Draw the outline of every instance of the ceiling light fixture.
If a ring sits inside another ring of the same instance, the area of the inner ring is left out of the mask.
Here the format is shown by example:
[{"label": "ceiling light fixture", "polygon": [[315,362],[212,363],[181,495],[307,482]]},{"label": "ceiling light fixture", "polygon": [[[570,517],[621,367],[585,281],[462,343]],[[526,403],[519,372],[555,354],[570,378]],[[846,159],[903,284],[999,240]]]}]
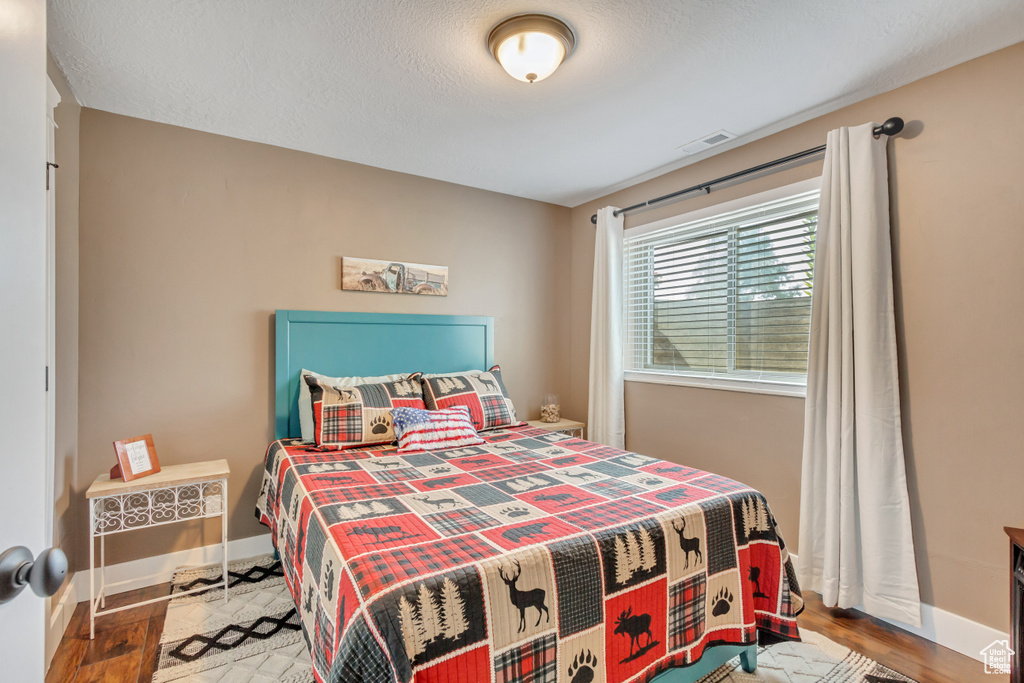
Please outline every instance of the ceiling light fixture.
[{"label": "ceiling light fixture", "polygon": [[541,14],[524,14],[507,18],[492,29],[488,37],[488,46],[491,53],[508,74],[520,81],[532,83],[550,76],[573,51],[575,44],[575,36],[567,24],[552,16]]}]

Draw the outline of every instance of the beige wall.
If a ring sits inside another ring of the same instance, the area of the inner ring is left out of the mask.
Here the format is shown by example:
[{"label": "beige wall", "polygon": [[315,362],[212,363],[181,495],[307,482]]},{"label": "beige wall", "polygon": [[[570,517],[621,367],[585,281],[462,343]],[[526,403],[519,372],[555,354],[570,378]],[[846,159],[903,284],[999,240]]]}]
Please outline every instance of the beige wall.
[{"label": "beige wall", "polygon": [[[490,315],[496,317],[495,353],[517,407],[534,416],[545,391],[568,392],[565,359],[553,350],[569,338],[561,295],[568,287],[569,209],[302,153],[86,109],[81,118],[80,440],[79,487],[113,465],[112,440],[152,432],[162,464],[226,457],[231,466],[230,536],[235,539],[266,533],[253,516],[265,450],[272,437],[272,313],[276,309]],[[340,291],[340,257],[346,255],[450,265],[450,294],[447,298]],[[131,546],[110,542],[107,560],[115,562],[218,541],[218,531],[198,525],[138,532]]]},{"label": "beige wall", "polygon": [[[1008,629],[1006,541],[1002,525],[1024,526],[1021,485],[1024,480],[1024,429],[1020,426],[1024,394],[1024,191],[1024,44],[1019,44],[573,209],[572,216],[571,399],[567,415],[586,414],[593,231],[589,218],[602,205],[624,206],[823,143],[828,129],[901,115],[908,123],[906,134],[889,142],[897,317],[904,432],[922,598],[925,602],[1003,630]],[[627,445],[630,449],[720,473],[755,485],[767,495],[790,543],[797,543],[803,399],[693,388],[626,383]],[[821,161],[627,218],[627,228],[821,174]]]},{"label": "beige wall", "polygon": [[55,317],[56,353],[52,387],[55,392],[55,458],[54,481],[55,486],[54,543],[67,553],[73,569],[79,568],[77,539],[87,530],[85,525],[78,526],[73,511],[76,505],[76,478],[78,431],[78,336],[79,280],[79,126],[81,109],[66,80],[53,59],[48,54],[47,73],[62,98],[55,111],[55,161],[59,166],[52,174],[55,194],[56,266]]}]

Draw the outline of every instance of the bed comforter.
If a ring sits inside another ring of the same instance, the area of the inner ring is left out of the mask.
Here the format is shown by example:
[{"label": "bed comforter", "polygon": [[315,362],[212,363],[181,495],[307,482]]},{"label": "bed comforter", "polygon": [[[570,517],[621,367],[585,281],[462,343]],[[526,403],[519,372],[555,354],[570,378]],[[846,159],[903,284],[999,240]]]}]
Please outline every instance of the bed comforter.
[{"label": "bed comforter", "polygon": [[712,644],[752,644],[760,631],[791,639],[798,638],[796,615],[803,607],[791,561],[765,498],[751,488],[721,476],[529,427],[485,433],[485,445],[399,456],[392,447],[324,452],[289,439],[270,444],[256,514],[271,530],[312,656],[316,680],[345,682],[560,683],[648,680],[668,668],[695,663]]}]

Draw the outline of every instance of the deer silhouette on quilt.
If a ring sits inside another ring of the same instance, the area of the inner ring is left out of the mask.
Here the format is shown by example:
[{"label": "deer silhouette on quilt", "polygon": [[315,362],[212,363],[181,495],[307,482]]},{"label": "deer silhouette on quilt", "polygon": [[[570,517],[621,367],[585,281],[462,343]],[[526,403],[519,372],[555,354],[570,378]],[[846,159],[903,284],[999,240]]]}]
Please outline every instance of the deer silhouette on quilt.
[{"label": "deer silhouette on quilt", "polygon": [[433,504],[438,510],[443,509],[443,506],[448,505],[452,507],[458,507],[459,503],[453,498],[430,499],[427,495],[421,498],[415,498],[413,499],[426,504]]},{"label": "deer silhouette on quilt", "polygon": [[686,519],[682,518],[682,527],[676,527],[674,520],[671,524],[679,537],[680,548],[684,552],[685,562],[685,566],[689,567],[689,556],[692,551],[694,553],[695,563],[699,561],[703,563],[703,557],[700,546],[700,537],[686,538],[685,533]]},{"label": "deer silhouette on quilt", "polygon": [[512,605],[519,610],[520,621],[518,630],[519,634],[524,631],[526,627],[525,613],[527,608],[532,607],[537,610],[537,621],[535,626],[539,626],[542,614],[550,621],[550,614],[545,602],[546,592],[540,588],[524,591],[517,589],[516,583],[520,576],[522,570],[518,560],[513,559],[516,570],[511,576],[506,576],[503,569],[499,566],[499,575],[509,590],[509,598]]}]

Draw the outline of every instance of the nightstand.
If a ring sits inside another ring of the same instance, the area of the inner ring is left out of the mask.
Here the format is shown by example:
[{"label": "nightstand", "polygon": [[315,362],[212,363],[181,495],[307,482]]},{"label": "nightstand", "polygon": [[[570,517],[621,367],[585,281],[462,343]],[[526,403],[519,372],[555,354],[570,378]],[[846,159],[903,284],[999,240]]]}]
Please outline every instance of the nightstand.
[{"label": "nightstand", "polygon": [[[94,637],[96,617],[179,596],[212,589],[209,585],[111,609],[104,609],[107,589],[127,582],[105,584],[105,538],[109,535],[191,520],[221,517],[222,523],[224,598],[226,603],[228,587],[227,554],[227,502],[229,466],[225,459],[187,464],[165,466],[157,473],[127,482],[110,478],[109,474],[99,475],[86,492],[90,521],[89,577],[90,589],[90,640]],[[97,594],[95,583],[95,545],[98,537],[100,548],[100,586]]]},{"label": "nightstand", "polygon": [[564,418],[556,422],[543,422],[539,420],[531,420],[526,422],[531,426],[551,431],[563,433],[581,439],[584,437],[585,423]]}]

